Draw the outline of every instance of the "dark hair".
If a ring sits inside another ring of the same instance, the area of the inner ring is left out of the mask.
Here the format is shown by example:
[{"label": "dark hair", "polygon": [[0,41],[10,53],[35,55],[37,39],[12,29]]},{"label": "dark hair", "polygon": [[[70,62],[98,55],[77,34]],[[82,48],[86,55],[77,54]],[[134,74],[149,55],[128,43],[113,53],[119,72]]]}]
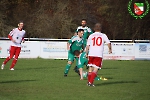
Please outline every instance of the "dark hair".
[{"label": "dark hair", "polygon": [[84,33],[84,30],[83,29],[79,29],[77,33],[83,31]]},{"label": "dark hair", "polygon": [[86,21],[87,23],[87,20],[85,19],[80,20],[82,21]]},{"label": "dark hair", "polygon": [[75,56],[79,56],[80,52],[79,50],[75,50],[74,53]]},{"label": "dark hair", "polygon": [[100,23],[96,23],[94,27],[94,31],[101,31],[102,29],[102,25]]}]

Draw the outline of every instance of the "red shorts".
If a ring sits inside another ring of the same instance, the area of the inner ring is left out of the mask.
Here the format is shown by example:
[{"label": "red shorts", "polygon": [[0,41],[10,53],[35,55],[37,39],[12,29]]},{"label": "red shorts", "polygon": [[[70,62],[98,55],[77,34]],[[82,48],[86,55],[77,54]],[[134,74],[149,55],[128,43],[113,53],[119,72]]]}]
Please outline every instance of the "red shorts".
[{"label": "red shorts", "polygon": [[89,56],[88,66],[97,67],[95,68],[101,69],[102,65],[102,58],[101,57],[97,57]]},{"label": "red shorts", "polygon": [[13,57],[15,54],[15,59],[18,59],[21,49],[21,47],[19,47],[11,46],[10,49],[10,58],[14,58]]}]

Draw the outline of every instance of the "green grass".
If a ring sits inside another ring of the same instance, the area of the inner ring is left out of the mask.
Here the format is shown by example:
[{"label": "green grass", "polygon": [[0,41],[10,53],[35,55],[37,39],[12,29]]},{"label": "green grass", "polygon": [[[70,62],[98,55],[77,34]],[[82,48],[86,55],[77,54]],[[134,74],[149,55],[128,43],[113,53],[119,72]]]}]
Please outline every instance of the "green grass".
[{"label": "green grass", "polygon": [[[79,76],[75,73],[73,69],[75,65],[72,66],[69,73],[68,77],[63,77],[64,68],[66,64],[67,60],[59,60],[37,59],[19,59],[14,71],[10,71],[9,68],[11,61],[6,65],[4,70],[0,70],[0,100],[150,100],[150,61],[110,61],[104,60],[103,63],[103,67],[98,73],[99,76],[102,76],[109,79],[106,81],[95,81],[95,86],[97,87],[90,87],[86,86],[87,80],[80,81],[80,80]],[[4,59],[0,59],[0,63],[2,63]]]}]

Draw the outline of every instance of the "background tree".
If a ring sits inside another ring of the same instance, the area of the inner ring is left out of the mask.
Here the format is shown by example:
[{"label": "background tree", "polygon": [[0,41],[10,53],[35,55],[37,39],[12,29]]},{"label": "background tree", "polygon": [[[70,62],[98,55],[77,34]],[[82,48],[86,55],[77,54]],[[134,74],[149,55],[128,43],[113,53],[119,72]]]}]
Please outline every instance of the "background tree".
[{"label": "background tree", "polygon": [[[25,27],[24,27],[27,32],[26,37],[47,38],[68,38],[72,37],[77,27],[81,23],[81,19],[87,19],[88,26],[92,28],[96,22],[98,22],[102,23],[103,27],[103,32],[107,34],[110,39],[144,39],[150,39],[150,12],[142,19],[136,19],[131,16],[128,11],[128,0],[1,0],[0,3],[0,36],[3,37],[7,37],[9,31],[14,27],[16,27],[18,22],[20,21],[24,21],[25,25]],[[143,2],[143,0],[133,0],[132,4],[132,6],[134,2]],[[130,7],[133,9],[133,6]]]}]

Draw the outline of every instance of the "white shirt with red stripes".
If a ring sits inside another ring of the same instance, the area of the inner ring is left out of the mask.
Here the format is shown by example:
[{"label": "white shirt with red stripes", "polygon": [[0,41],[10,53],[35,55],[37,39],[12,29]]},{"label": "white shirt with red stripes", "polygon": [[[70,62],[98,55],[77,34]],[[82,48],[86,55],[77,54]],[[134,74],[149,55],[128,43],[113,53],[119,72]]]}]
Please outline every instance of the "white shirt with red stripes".
[{"label": "white shirt with red stripes", "polygon": [[107,43],[111,43],[110,42],[107,36],[106,35],[106,34],[99,32],[94,32],[94,33],[90,35],[88,39],[87,44],[87,45],[91,46],[89,48],[89,52],[88,56],[99,57],[103,57],[104,43],[109,44]]},{"label": "white shirt with red stripes", "polygon": [[25,34],[25,30],[20,30],[17,28],[13,29],[9,34],[9,35],[14,41],[15,39],[15,43],[11,41],[11,46],[21,47],[21,43],[23,39]]}]

